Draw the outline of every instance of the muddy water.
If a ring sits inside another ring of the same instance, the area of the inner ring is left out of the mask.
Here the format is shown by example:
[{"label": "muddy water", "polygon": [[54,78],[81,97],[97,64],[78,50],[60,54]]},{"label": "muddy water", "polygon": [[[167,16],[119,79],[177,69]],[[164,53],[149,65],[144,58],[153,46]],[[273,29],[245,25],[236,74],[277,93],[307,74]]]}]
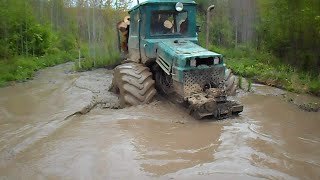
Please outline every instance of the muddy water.
[{"label": "muddy water", "polygon": [[[219,121],[206,120],[202,121],[196,121],[187,114],[184,109],[160,97],[150,105],[117,110],[108,108],[117,105],[117,98],[106,91],[111,81],[111,72],[106,70],[100,70],[82,73],[69,73],[73,64],[66,64],[40,71],[38,76],[34,80],[13,86],[0,89],[0,179],[184,179],[320,179],[320,113],[311,113],[300,110],[296,105],[289,103],[282,98],[287,92],[255,84],[253,93],[241,93],[238,98],[245,106],[245,110],[240,117]],[[93,99],[97,99],[101,102],[99,106],[86,115],[67,117],[91,103]],[[305,97],[310,100],[320,103],[320,99]]]}]

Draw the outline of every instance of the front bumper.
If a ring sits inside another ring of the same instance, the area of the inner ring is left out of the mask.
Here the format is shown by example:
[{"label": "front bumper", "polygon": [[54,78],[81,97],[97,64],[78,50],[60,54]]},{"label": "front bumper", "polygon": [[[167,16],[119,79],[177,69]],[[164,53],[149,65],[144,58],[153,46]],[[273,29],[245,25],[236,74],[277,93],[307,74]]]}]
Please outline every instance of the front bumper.
[{"label": "front bumper", "polygon": [[196,118],[197,119],[201,119],[208,116],[212,116],[217,119],[224,119],[230,117],[234,115],[237,115],[243,111],[243,106],[241,105],[237,102],[228,100],[226,95],[224,91],[220,89],[215,88],[211,88],[204,92],[198,93],[185,98],[185,100],[189,105],[190,114]]}]

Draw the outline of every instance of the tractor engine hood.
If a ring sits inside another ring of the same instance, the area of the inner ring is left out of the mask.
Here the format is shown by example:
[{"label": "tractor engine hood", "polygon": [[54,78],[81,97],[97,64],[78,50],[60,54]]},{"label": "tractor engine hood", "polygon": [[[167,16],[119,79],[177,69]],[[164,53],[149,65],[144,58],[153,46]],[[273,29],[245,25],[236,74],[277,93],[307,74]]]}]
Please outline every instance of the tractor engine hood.
[{"label": "tractor engine hood", "polygon": [[157,54],[157,62],[161,67],[168,75],[172,72],[172,68],[181,69],[186,69],[205,68],[209,68],[213,66],[223,66],[223,59],[222,55],[212,52],[190,41],[186,40],[164,40],[158,43]]},{"label": "tractor engine hood", "polygon": [[160,50],[161,49],[166,50],[174,52],[175,55],[179,56],[192,57],[197,56],[202,57],[221,56],[221,55],[210,51],[190,41],[186,40],[177,40],[173,41],[172,40],[168,41],[164,41],[160,42],[158,46]]}]

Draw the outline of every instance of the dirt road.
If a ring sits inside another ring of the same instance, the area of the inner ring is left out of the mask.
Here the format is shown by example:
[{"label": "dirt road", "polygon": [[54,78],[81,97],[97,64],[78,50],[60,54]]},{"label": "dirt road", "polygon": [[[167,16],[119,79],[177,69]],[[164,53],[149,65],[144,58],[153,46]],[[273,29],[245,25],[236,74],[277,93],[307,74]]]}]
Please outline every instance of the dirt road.
[{"label": "dirt road", "polygon": [[[210,120],[198,121],[190,117],[184,109],[164,99],[159,97],[150,105],[121,109],[117,109],[118,105],[117,97],[106,91],[111,82],[112,72],[102,69],[90,72],[76,73],[70,73],[73,64],[65,64],[40,71],[34,80],[13,86],[0,89],[0,179],[160,179],[305,179],[320,179],[320,113],[311,113],[300,110],[296,105],[284,101],[283,97],[288,95],[295,96],[278,89],[257,85],[253,87],[254,93],[240,93],[238,99],[245,105],[245,110],[239,117],[222,121],[214,121]],[[299,96],[298,99],[308,99],[316,102],[320,100],[312,97]]]}]

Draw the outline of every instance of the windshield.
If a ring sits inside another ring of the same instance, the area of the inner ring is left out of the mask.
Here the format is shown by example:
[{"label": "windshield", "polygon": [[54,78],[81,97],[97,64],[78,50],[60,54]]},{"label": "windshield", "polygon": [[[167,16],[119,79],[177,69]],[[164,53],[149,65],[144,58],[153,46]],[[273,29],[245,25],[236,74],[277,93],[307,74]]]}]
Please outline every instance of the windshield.
[{"label": "windshield", "polygon": [[174,35],[179,34],[183,35],[187,33],[188,31],[188,14],[186,11],[184,12],[170,11],[156,11],[152,13],[151,26],[151,35]]}]

